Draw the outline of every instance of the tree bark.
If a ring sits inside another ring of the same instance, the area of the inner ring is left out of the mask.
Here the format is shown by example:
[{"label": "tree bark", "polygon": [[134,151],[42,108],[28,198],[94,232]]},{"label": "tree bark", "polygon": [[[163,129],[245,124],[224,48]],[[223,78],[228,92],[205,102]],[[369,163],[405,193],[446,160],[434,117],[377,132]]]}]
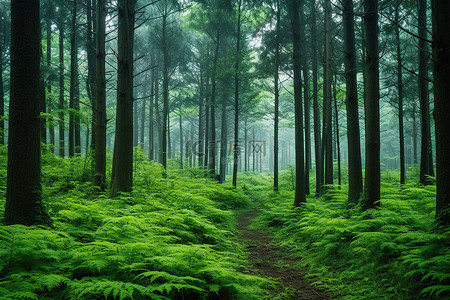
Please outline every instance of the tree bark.
[{"label": "tree bark", "polygon": [[[399,134],[400,156],[400,184],[405,184],[406,173],[405,168],[404,129],[403,117],[404,113],[403,105],[403,74],[401,49],[400,32],[400,28],[397,26],[395,26],[395,35],[397,47],[396,46],[397,68],[397,78],[398,100],[398,108],[399,130]],[[400,22],[399,15],[400,4],[397,4],[395,11],[395,22],[398,23]]]},{"label": "tree bark", "polygon": [[348,195],[348,203],[357,203],[363,190],[361,152],[360,139],[359,116],[358,94],[357,85],[357,73],[355,40],[354,21],[353,0],[343,0],[344,10],[343,14],[344,32],[344,60],[345,68],[346,90],[347,123],[348,161],[348,182],[349,186]]},{"label": "tree bark", "polygon": [[324,129],[324,136],[323,140],[324,142],[323,149],[325,157],[324,161],[325,165],[325,184],[333,184],[333,168],[332,133],[333,129],[332,122],[332,54],[331,46],[332,48],[331,34],[332,36],[331,27],[332,18],[331,11],[331,4],[330,0],[325,0],[325,60],[324,83],[324,119],[323,123]]},{"label": "tree bark", "polygon": [[[303,86],[304,92],[304,105],[305,127],[305,191],[306,195],[310,195],[310,185],[309,174],[311,167],[310,163],[311,161],[311,146],[310,105],[310,91],[309,80],[308,59],[307,50],[308,48],[307,39],[305,38],[302,43],[302,68],[304,84]],[[300,6],[300,20],[301,32],[306,38],[306,31],[304,11],[304,1]]]},{"label": "tree bark", "polygon": [[436,218],[438,222],[447,227],[450,225],[450,186],[448,182],[450,175],[450,124],[449,120],[450,116],[449,88],[450,56],[450,32],[448,29],[450,25],[450,20],[448,17],[450,14],[450,2],[446,1],[432,0],[433,39],[434,85],[434,102],[435,100],[434,114],[436,133],[436,183],[437,187],[436,200]]},{"label": "tree bark", "polygon": [[[323,167],[321,163],[321,149],[320,116],[318,98],[318,72],[317,49],[317,40],[314,38],[311,40],[312,56],[312,75],[313,89],[312,93],[313,99],[314,134],[314,138],[316,178],[316,196],[320,195],[321,190]],[[311,36],[315,37],[317,36],[316,13],[315,1],[310,1],[311,23]]]},{"label": "tree bark", "polygon": [[27,226],[35,224],[49,224],[49,219],[45,212],[42,201],[42,190],[40,178],[41,173],[40,120],[39,116],[40,104],[40,51],[41,47],[40,20],[40,0],[31,0],[27,1],[11,0],[11,61],[10,94],[11,100],[10,104],[8,146],[7,181],[5,216],[5,225],[22,224]]},{"label": "tree bark", "polygon": [[289,9],[291,21],[291,26],[293,45],[293,56],[294,78],[294,88],[295,110],[295,160],[296,172],[295,195],[294,206],[298,206],[306,202],[305,186],[304,171],[305,173],[304,156],[303,133],[302,89],[301,73],[302,59],[301,46],[302,38],[300,30],[299,7],[300,3],[296,0],[291,0],[289,4]]},{"label": "tree bark", "polygon": [[228,144],[227,135],[227,123],[226,106],[227,96],[223,90],[222,100],[222,104],[221,125],[221,142],[220,140],[221,145],[220,149],[219,176],[219,183],[224,183],[226,179],[227,154],[227,148]]},{"label": "tree bark", "polygon": [[[52,26],[51,15],[53,13],[53,9],[51,5],[48,5],[45,19],[46,23],[46,60],[47,68],[51,69],[51,56],[52,40],[51,35],[52,31],[51,26]],[[49,128],[49,134],[50,142],[49,149],[52,154],[54,154],[55,146],[55,128],[54,124],[53,117],[48,118]],[[52,94],[52,84],[49,79],[47,83],[47,88],[48,94]],[[47,103],[50,103],[49,99],[47,99]],[[49,110],[50,114],[51,112],[50,108]]]},{"label": "tree bark", "polygon": [[214,56],[213,68],[211,78],[211,85],[210,118],[210,128],[211,132],[209,150],[209,162],[208,167],[211,178],[216,178],[216,159],[217,151],[215,125],[215,109],[216,87],[216,77],[220,43],[220,29],[218,26],[216,29],[215,49]]},{"label": "tree bark", "polygon": [[77,15],[77,0],[74,0],[73,5],[72,13],[71,32],[71,39],[70,43],[71,49],[70,53],[71,55],[70,78],[70,84],[69,107],[71,110],[69,114],[69,157],[75,157],[75,110],[76,86],[78,83],[78,60],[77,31],[76,25]]},{"label": "tree bark", "polygon": [[[92,129],[90,150],[95,152],[96,126],[96,33],[97,29],[96,24],[97,23],[96,19],[96,15],[97,0],[88,0],[88,4],[86,8],[87,22],[87,37],[86,44],[88,64],[88,77],[86,80],[86,88],[89,100],[92,107],[92,116],[91,125]],[[88,151],[90,149],[85,149]]]},{"label": "tree bark", "polygon": [[419,96],[421,116],[421,151],[420,174],[420,182],[423,184],[431,184],[431,180],[427,180],[427,176],[434,176],[431,139],[430,116],[428,82],[424,78],[428,77],[427,59],[428,51],[428,46],[426,41],[427,35],[426,23],[427,21],[427,13],[426,0],[418,0],[419,9],[418,27],[419,45]]},{"label": "tree bark", "polygon": [[274,106],[275,110],[274,115],[274,173],[274,191],[278,191],[279,163],[279,109],[279,73],[280,57],[280,34],[281,32],[280,27],[281,19],[280,21],[281,11],[280,2],[281,1],[277,0],[276,25],[276,42],[275,55],[274,78],[274,93],[275,101]]},{"label": "tree bark", "polygon": [[242,0],[239,0],[238,5],[238,18],[237,22],[236,43],[236,51],[235,72],[234,85],[235,83],[234,108],[234,132],[233,171],[233,176],[232,183],[233,187],[237,187],[237,177],[239,157],[240,152],[239,143],[239,88],[240,80],[239,73],[240,69],[241,33],[241,12]]},{"label": "tree bark", "polygon": [[133,154],[133,55],[135,0],[119,0],[118,3],[118,67],[117,97],[116,129],[113,161],[112,180],[110,196],[115,197],[121,192],[131,192],[132,188]]},{"label": "tree bark", "polygon": [[65,145],[64,114],[63,110],[65,106],[64,91],[64,24],[65,12],[61,7],[58,21],[59,37],[59,109],[60,111],[58,115],[59,119],[59,156],[64,157],[65,155]]},{"label": "tree bark", "polygon": [[378,36],[378,0],[363,0],[364,8],[365,46],[366,50],[365,73],[365,126],[366,144],[365,195],[361,205],[363,210],[377,206],[380,198],[380,125],[379,102],[379,81]]},{"label": "tree bark", "polygon": [[97,27],[96,32],[96,86],[95,90],[96,94],[96,100],[95,147],[95,165],[94,184],[99,187],[101,191],[104,191],[106,184],[106,120],[106,86],[105,63],[105,33],[106,9],[105,0],[97,0],[97,12],[96,16],[97,20],[96,23]]},{"label": "tree bark", "polygon": [[169,69],[169,55],[167,47],[167,12],[164,12],[162,18],[162,43],[163,65],[163,116],[162,137],[161,141],[162,145],[162,164],[165,169],[167,169],[168,145],[168,140],[167,142],[168,135],[169,130],[170,132],[169,123],[169,75],[168,71]]}]

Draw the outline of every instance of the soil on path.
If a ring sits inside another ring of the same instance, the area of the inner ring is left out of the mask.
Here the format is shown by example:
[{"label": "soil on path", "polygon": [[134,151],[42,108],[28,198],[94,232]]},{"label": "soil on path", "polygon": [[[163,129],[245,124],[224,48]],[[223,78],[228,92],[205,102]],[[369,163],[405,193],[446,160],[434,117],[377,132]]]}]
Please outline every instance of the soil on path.
[{"label": "soil on path", "polygon": [[281,247],[274,244],[268,233],[256,231],[248,228],[252,221],[260,212],[256,207],[243,213],[238,216],[238,229],[240,233],[239,237],[246,246],[249,256],[249,261],[252,268],[248,271],[253,274],[262,275],[267,277],[271,277],[277,280],[281,284],[277,284],[277,293],[283,292],[287,295],[284,299],[306,299],[310,300],[323,299],[329,299],[324,292],[317,289],[308,284],[304,277],[303,271],[293,267],[300,259],[289,256],[286,250]]}]

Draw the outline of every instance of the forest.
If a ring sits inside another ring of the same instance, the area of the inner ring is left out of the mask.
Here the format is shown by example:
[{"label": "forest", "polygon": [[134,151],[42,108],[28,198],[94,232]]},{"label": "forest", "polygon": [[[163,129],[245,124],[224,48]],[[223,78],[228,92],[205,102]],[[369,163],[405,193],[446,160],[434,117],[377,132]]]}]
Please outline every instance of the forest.
[{"label": "forest", "polygon": [[450,299],[450,9],[450,1],[441,0],[0,0],[0,299],[314,299]]}]

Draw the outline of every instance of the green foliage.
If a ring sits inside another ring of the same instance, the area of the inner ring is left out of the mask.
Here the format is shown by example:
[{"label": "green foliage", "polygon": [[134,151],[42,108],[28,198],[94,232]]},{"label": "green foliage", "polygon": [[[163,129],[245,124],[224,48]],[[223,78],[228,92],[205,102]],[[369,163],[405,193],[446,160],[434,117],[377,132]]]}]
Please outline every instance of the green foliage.
[{"label": "green foliage", "polygon": [[[235,299],[259,299],[264,292],[267,280],[240,272],[246,264],[243,246],[237,244],[234,213],[230,210],[249,206],[249,199],[241,192],[220,185],[209,179],[194,179],[188,172],[182,171],[169,172],[167,180],[162,178],[163,168],[159,164],[147,161],[137,147],[135,154],[135,186],[132,194],[123,194],[113,200],[98,194],[87,178],[87,170],[84,158],[61,159],[47,153],[43,157],[44,200],[54,223],[54,229],[16,225],[0,227],[0,299],[166,299],[183,298],[198,299],[216,297]],[[4,195],[0,205],[3,212]]]},{"label": "green foliage", "polygon": [[[264,210],[255,226],[271,230],[278,241],[294,253],[303,257],[301,264],[309,269],[309,277],[318,285],[346,299],[443,299],[450,296],[450,231],[437,228],[434,222],[435,186],[398,185],[396,175],[383,173],[384,181],[381,191],[382,198],[380,208],[363,212],[358,207],[348,208],[346,191],[337,187],[329,186],[325,195],[319,198],[308,197],[306,205],[299,208],[292,208],[293,192],[281,190],[277,193],[269,192],[272,183],[270,177],[249,178],[255,187],[247,188],[251,197],[263,200]],[[284,182],[285,187],[289,187],[289,182]],[[392,178],[390,183],[388,177]]]}]

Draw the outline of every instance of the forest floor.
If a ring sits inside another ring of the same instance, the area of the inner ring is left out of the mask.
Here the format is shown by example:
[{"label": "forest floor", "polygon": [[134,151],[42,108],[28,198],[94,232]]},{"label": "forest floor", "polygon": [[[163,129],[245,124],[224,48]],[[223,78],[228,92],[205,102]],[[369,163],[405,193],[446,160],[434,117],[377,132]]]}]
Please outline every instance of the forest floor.
[{"label": "forest floor", "polygon": [[330,298],[322,291],[310,285],[305,278],[306,271],[302,270],[295,266],[299,259],[289,255],[287,250],[275,244],[268,233],[254,230],[249,227],[253,219],[259,215],[260,211],[257,207],[253,208],[242,213],[237,218],[238,222],[239,238],[246,247],[249,254],[249,261],[252,268],[247,271],[251,274],[274,278],[278,283],[276,292],[287,295],[281,299],[309,300],[328,299]]}]

